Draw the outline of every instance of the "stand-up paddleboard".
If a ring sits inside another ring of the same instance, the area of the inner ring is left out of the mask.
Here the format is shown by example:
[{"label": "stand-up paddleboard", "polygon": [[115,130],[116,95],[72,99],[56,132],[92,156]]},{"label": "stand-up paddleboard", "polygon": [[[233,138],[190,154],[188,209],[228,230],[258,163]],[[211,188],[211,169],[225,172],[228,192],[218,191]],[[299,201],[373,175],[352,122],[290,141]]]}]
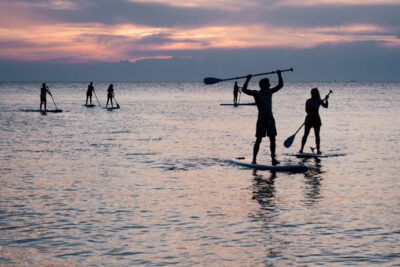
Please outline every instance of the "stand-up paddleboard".
[{"label": "stand-up paddleboard", "polygon": [[26,112],[34,112],[49,113],[60,113],[64,111],[60,109],[50,110],[41,110],[37,109],[39,110],[31,109],[22,109],[19,111]]},{"label": "stand-up paddleboard", "polygon": [[89,107],[94,107],[97,105],[91,104],[83,104],[82,106],[87,107],[91,108]]},{"label": "stand-up paddleboard", "polygon": [[219,105],[224,106],[243,106],[241,105],[246,106],[254,106],[257,104],[255,103],[240,103],[236,104],[230,103],[222,103]]},{"label": "stand-up paddleboard", "polygon": [[346,154],[340,153],[326,153],[321,154],[311,153],[295,153],[291,154],[285,154],[289,156],[294,156],[298,158],[321,158],[334,157],[343,156]]},{"label": "stand-up paddleboard", "polygon": [[114,106],[116,107],[103,107],[103,109],[109,110],[120,109],[120,107],[118,106]]},{"label": "stand-up paddleboard", "polygon": [[243,157],[241,157],[230,160],[230,162],[237,165],[255,169],[264,170],[283,171],[300,172],[307,171],[311,169],[311,167],[303,164],[289,164],[273,165],[255,164],[251,163],[251,161]]}]

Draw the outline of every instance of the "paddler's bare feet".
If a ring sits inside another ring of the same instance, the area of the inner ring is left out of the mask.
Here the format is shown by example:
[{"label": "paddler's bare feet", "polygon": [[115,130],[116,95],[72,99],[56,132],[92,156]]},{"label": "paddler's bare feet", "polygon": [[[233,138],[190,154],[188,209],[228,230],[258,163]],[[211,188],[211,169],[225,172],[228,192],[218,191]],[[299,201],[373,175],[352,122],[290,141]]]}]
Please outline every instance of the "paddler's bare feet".
[{"label": "paddler's bare feet", "polygon": [[276,158],[272,158],[272,165],[277,165],[281,162],[276,159]]},{"label": "paddler's bare feet", "polygon": [[317,154],[319,155],[323,153],[319,150],[317,150]]},{"label": "paddler's bare feet", "polygon": [[303,149],[300,149],[302,150],[298,150],[300,151],[297,153],[302,154],[303,154]]},{"label": "paddler's bare feet", "polygon": [[252,164],[257,164],[256,159],[253,159],[252,162]]}]

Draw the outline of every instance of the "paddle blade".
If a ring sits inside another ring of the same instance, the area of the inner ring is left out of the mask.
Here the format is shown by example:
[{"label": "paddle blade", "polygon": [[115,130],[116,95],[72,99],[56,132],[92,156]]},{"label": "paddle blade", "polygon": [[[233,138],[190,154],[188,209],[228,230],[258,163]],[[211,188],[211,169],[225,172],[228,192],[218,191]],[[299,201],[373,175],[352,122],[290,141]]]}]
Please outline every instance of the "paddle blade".
[{"label": "paddle blade", "polygon": [[204,84],[209,85],[217,83],[223,80],[217,78],[211,77],[206,77],[208,78],[204,78]]},{"label": "paddle blade", "polygon": [[295,138],[295,135],[293,135],[291,136],[285,140],[284,145],[286,148],[289,148],[292,144]]}]

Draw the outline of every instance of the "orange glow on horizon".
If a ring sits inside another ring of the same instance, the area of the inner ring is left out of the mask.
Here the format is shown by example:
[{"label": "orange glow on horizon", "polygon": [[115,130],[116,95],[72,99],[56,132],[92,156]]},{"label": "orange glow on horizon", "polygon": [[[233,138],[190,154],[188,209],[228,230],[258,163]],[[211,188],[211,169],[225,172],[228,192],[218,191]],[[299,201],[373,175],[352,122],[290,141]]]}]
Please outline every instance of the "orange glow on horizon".
[{"label": "orange glow on horizon", "polygon": [[[23,60],[48,60],[60,58],[74,58],[78,61],[116,61],[127,59],[135,62],[141,59],[154,58],[146,55],[162,55],[161,58],[170,56],[170,51],[183,50],[231,49],[264,48],[276,48],[281,47],[297,49],[309,48],[328,43],[345,43],[361,41],[372,41],[381,42],[383,46],[400,47],[400,39],[393,33],[393,29],[387,29],[382,26],[370,24],[351,24],[342,26],[322,27],[317,26],[309,27],[281,27],[253,22],[246,25],[224,25],[165,27],[155,27],[125,23],[121,24],[81,23],[61,23],[27,10],[30,4],[21,2],[4,2],[0,11],[0,41],[3,45],[0,51],[0,58]],[[184,2],[173,0],[150,0],[150,2],[183,7],[217,7],[221,8],[225,5],[239,8],[243,3],[236,0],[215,0],[210,6],[208,2],[197,0],[189,0]],[[343,4],[350,4],[361,3],[361,0],[282,0],[279,5],[289,5]],[[67,0],[56,0],[46,7],[55,10],[68,10],[73,12],[78,4]],[[380,1],[376,0],[362,0],[363,4],[392,3],[398,1],[390,0]],[[30,5],[39,8],[45,7],[42,3],[35,3]],[[129,0],[133,2],[149,2],[143,0]],[[256,1],[248,4],[255,5]]]}]

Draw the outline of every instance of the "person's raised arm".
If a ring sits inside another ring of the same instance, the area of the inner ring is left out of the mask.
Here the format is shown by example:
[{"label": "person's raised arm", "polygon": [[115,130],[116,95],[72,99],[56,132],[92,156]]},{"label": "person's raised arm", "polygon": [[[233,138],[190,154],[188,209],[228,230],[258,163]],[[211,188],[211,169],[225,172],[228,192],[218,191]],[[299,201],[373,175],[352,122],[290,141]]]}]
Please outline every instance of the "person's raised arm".
[{"label": "person's raised arm", "polygon": [[248,76],[247,74],[246,81],[244,83],[241,91],[246,94],[249,95],[253,95],[252,90],[250,90],[246,87],[248,87],[248,84],[250,80],[252,77],[252,76],[250,73]]},{"label": "person's raised arm", "polygon": [[278,70],[276,72],[278,76],[279,81],[278,84],[278,85],[271,89],[273,93],[274,93],[280,90],[283,86],[284,85],[281,72],[282,71]]},{"label": "person's raised arm", "polygon": [[328,102],[329,95],[327,95],[324,100],[321,101],[321,105],[325,108],[328,108],[329,103]]}]

